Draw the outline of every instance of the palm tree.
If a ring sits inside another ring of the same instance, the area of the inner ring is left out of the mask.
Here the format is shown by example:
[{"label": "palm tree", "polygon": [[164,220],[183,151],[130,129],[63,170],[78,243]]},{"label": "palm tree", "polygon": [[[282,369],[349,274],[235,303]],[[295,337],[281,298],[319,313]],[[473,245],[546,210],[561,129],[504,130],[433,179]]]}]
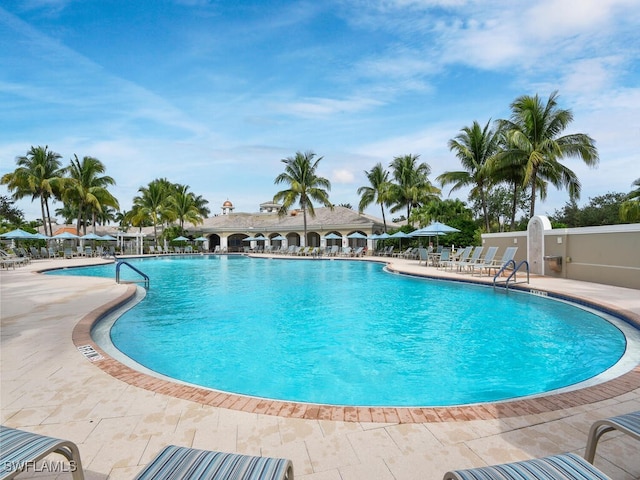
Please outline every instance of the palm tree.
[{"label": "palm tree", "polygon": [[115,185],[115,180],[111,177],[103,174],[106,169],[103,163],[94,157],[86,156],[80,161],[76,154],[67,168],[70,177],[63,180],[64,190],[64,200],[68,201],[76,207],[78,212],[77,221],[78,234],[81,224],[86,235],[86,227],[90,215],[95,234],[96,215],[106,206],[119,208],[118,202],[107,189],[108,186]]},{"label": "palm tree", "polygon": [[391,213],[406,208],[406,218],[409,220],[412,208],[417,207],[433,199],[439,198],[440,190],[432,185],[428,178],[431,170],[428,164],[424,163],[417,164],[419,159],[419,155],[408,154],[403,156],[395,157],[390,165],[395,183],[391,184],[390,190],[391,202],[395,204],[391,209]]},{"label": "palm tree", "polygon": [[390,189],[391,185],[389,181],[389,172],[383,167],[381,163],[378,163],[369,171],[364,172],[371,186],[363,186],[358,188],[357,192],[361,197],[359,204],[359,211],[361,212],[371,204],[375,202],[380,205],[384,227],[384,232],[387,232],[387,228],[385,216],[384,206],[389,205],[391,200]]},{"label": "palm tree", "polygon": [[447,171],[436,178],[442,185],[453,184],[451,192],[467,186],[472,186],[469,194],[470,198],[478,198],[482,208],[486,232],[490,232],[489,214],[487,204],[487,192],[491,184],[491,178],[488,173],[487,166],[490,159],[499,151],[500,143],[500,133],[490,128],[490,121],[482,128],[476,120],[471,127],[464,127],[459,135],[449,141],[449,150],[454,151],[464,170],[460,171]]},{"label": "palm tree", "polygon": [[32,200],[39,198],[41,206],[41,211],[45,234],[52,235],[52,229],[49,208],[49,199],[56,196],[59,191],[58,181],[63,175],[60,159],[62,158],[60,154],[48,150],[48,146],[42,147],[36,147],[32,146],[26,155],[18,157],[16,161],[18,167],[14,172],[5,174],[0,180],[1,184],[7,185],[9,191],[13,193],[12,199],[17,200],[31,195]]},{"label": "palm tree", "polygon": [[289,157],[281,160],[285,165],[285,171],[276,177],[273,184],[288,184],[289,188],[276,193],[273,199],[274,203],[283,202],[278,215],[284,216],[292,205],[298,201],[303,214],[305,246],[309,244],[307,236],[307,212],[314,218],[315,213],[312,201],[315,200],[332,209],[333,207],[329,200],[328,193],[331,187],[329,180],[316,174],[316,170],[322,157],[315,159],[315,153],[308,151],[304,153],[296,152],[295,157]]},{"label": "palm tree", "polygon": [[[575,173],[559,162],[564,157],[578,157],[591,167],[597,166],[599,159],[594,139],[582,133],[560,136],[574,118],[572,112],[567,109],[559,109],[557,101],[558,93],[553,91],[545,105],[538,96],[520,96],[511,105],[512,114],[510,120],[501,120],[499,123],[506,133],[506,149],[499,155],[508,162],[514,163],[524,168],[523,185],[531,189],[530,218],[534,215],[536,198],[538,194],[539,180],[550,183],[557,188],[567,187],[571,199],[579,198],[581,185]],[[540,190],[540,198],[545,199],[546,190]]]},{"label": "palm tree", "polygon": [[203,223],[203,216],[201,213],[201,206],[199,207],[198,202],[202,203],[202,199],[197,199],[193,192],[189,192],[189,186],[175,184],[173,193],[169,196],[169,208],[173,210],[176,218],[179,222],[180,232],[184,233],[184,225],[185,221],[189,222],[195,225]]},{"label": "palm tree", "polygon": [[170,213],[168,204],[169,190],[170,183],[164,179],[157,179],[149,183],[148,187],[140,187],[138,191],[141,194],[133,198],[133,207],[128,218],[133,226],[138,226],[140,227],[149,223],[154,226],[154,242],[157,247],[158,243],[158,235],[157,228],[160,223],[161,225]]},{"label": "palm tree", "polygon": [[628,194],[627,195],[625,201],[621,205],[619,215],[621,220],[624,221],[633,222],[640,221],[640,178],[637,178],[631,185],[637,187]]}]

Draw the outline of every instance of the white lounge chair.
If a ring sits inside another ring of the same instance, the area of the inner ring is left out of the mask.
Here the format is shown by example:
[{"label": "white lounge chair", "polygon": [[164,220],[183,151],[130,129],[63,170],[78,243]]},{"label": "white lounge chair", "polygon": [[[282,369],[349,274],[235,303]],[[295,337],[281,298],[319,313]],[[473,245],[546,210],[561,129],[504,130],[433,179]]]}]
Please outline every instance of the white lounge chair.
[{"label": "white lounge chair", "polygon": [[498,247],[493,246],[488,248],[484,257],[480,262],[474,264],[469,266],[473,275],[478,271],[478,275],[482,275],[482,271],[491,267],[494,266],[494,259],[496,254],[498,250]]},{"label": "white lounge chair", "polygon": [[494,260],[493,265],[487,267],[488,272],[490,275],[492,270],[495,270],[496,272],[504,266],[509,262],[513,260],[518,249],[518,247],[507,247],[501,259],[499,260]]}]

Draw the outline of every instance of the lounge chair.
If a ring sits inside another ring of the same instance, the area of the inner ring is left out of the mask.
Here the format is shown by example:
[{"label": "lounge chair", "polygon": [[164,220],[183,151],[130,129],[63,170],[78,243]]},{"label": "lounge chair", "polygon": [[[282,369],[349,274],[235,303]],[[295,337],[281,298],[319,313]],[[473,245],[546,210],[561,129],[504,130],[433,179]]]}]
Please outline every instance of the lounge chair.
[{"label": "lounge chair", "polygon": [[484,258],[479,262],[469,266],[472,274],[476,274],[476,270],[481,277],[482,271],[486,269],[488,270],[490,267],[494,266],[494,259],[499,247],[488,247]]},{"label": "lounge chair", "polygon": [[170,445],[162,450],[135,478],[135,480],[183,480],[200,479],[223,480],[293,480],[293,474],[292,461],[285,459],[253,456],[209,451]]},{"label": "lounge chair", "polygon": [[578,455],[570,453],[505,464],[461,470],[450,471],[445,474],[443,480],[554,480],[611,480],[610,478]]},{"label": "lounge chair", "polygon": [[63,455],[70,462],[67,471],[71,471],[74,480],[83,480],[84,476],[79,451],[76,445],[69,441],[28,432],[3,426],[0,426],[0,479],[12,479],[26,469],[34,467],[36,463],[52,453]]},{"label": "lounge chair", "polygon": [[587,445],[585,451],[585,457],[588,462],[593,463],[598,442],[602,435],[613,430],[617,430],[632,437],[637,440],[640,440],[640,411],[636,411],[631,413],[617,416],[597,421],[592,424],[588,436]]},{"label": "lounge chair", "polygon": [[361,247],[357,247],[352,253],[351,256],[354,257],[360,257],[362,256],[364,251],[364,247],[362,245]]},{"label": "lounge chair", "polygon": [[453,271],[453,266],[459,269],[459,265],[467,261],[470,255],[473,248],[472,246],[468,246],[463,249],[458,251],[455,258],[450,261],[450,266]]},{"label": "lounge chair", "polygon": [[494,260],[494,265],[486,267],[490,275],[491,270],[495,270],[497,274],[499,269],[506,265],[509,262],[514,259],[516,253],[519,247],[507,247],[501,259],[499,260]]},{"label": "lounge chair", "polygon": [[11,266],[15,269],[15,265],[21,266],[25,265],[29,263],[29,257],[21,257],[17,255],[8,252],[4,250],[0,250],[0,258],[2,261],[2,266],[7,267]]},{"label": "lounge chair", "polygon": [[49,249],[48,251],[46,247],[41,247],[40,250],[40,257],[44,259],[46,259],[50,258]]},{"label": "lounge chair", "polygon": [[458,273],[465,273],[471,271],[471,266],[480,262],[480,257],[484,249],[484,246],[479,246],[474,249],[466,261],[462,262],[462,261],[457,262]]},{"label": "lounge chair", "polygon": [[451,256],[451,250],[448,248],[443,248],[439,256],[433,258],[434,265],[439,269],[446,269],[446,267],[450,265],[451,261],[450,254]]}]

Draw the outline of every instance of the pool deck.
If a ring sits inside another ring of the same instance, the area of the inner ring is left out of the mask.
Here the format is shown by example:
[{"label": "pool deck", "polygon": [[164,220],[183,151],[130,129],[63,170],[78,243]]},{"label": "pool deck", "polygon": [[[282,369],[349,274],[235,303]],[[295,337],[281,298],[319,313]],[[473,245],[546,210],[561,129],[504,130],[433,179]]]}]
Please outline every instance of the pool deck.
[{"label": "pool deck", "polygon": [[[0,271],[1,344],[0,355],[1,424],[74,441],[80,449],[86,479],[131,479],[164,445],[171,444],[214,450],[290,458],[294,464],[296,478],[305,480],[408,479],[440,479],[447,470],[526,459],[569,451],[583,454],[590,424],[604,417],[640,410],[640,365],[631,366],[630,371],[615,379],[577,391],[519,401],[456,408],[400,409],[372,408],[342,408],[274,402],[225,394],[167,382],[140,373],[106,356],[93,362],[77,348],[86,345],[103,354],[88,336],[89,327],[99,315],[131,295],[132,285],[118,285],[111,279],[39,275],[37,271],[49,268],[99,263],[102,259],[34,260],[29,266]],[[527,287],[600,305],[610,312],[620,312],[640,325],[640,291],[549,277],[533,277]],[[607,434],[599,446],[595,465],[616,480],[640,478],[639,443],[625,436]],[[402,273],[469,280],[469,276],[418,265],[417,260],[387,259],[391,269]],[[18,478],[71,478],[68,474],[27,471]]]}]

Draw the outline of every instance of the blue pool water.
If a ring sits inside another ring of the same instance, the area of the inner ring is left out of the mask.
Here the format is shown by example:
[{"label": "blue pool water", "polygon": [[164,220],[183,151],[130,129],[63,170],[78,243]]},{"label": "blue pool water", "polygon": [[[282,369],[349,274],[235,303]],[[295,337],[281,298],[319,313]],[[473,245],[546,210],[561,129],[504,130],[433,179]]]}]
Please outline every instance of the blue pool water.
[{"label": "blue pool water", "polygon": [[[150,288],[144,300],[117,320],[110,331],[113,344],[123,353],[152,370],[183,381],[229,392],[282,400],[342,405],[381,406],[447,406],[515,398],[568,386],[596,376],[617,362],[625,351],[625,337],[617,327],[597,315],[565,303],[520,292],[494,292],[492,288],[452,282],[416,278],[386,273],[380,264],[370,262],[273,260],[231,256],[196,256],[127,260],[150,276]],[[114,277],[115,265],[63,270],[54,273]]]}]

